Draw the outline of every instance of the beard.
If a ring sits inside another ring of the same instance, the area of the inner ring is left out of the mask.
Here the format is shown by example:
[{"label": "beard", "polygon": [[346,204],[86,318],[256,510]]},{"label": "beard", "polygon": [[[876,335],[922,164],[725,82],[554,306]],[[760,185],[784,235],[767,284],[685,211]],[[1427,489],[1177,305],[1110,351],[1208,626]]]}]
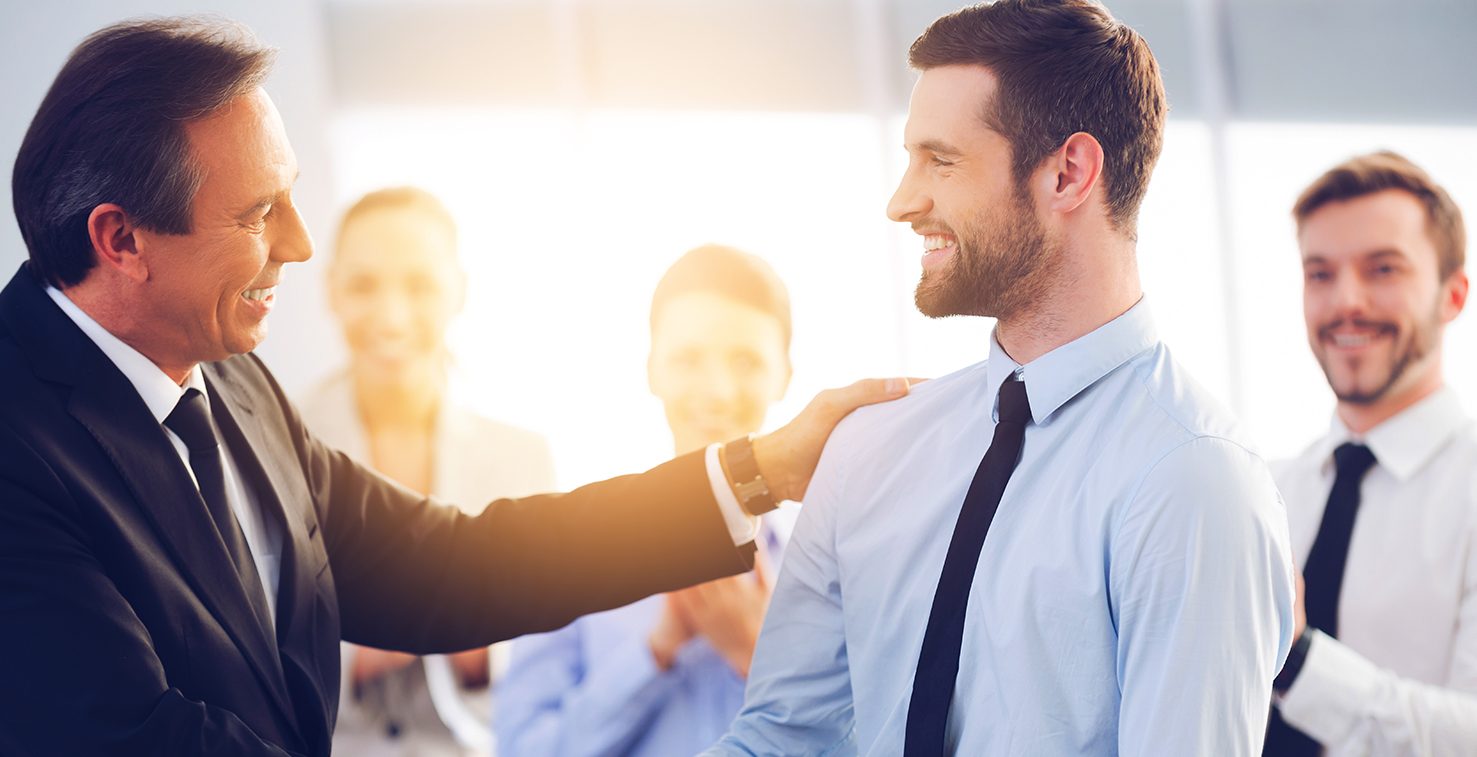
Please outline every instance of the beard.
[{"label": "beard", "polygon": [[[1330,332],[1346,324],[1346,318],[1318,328],[1315,354],[1329,384],[1340,402],[1356,405],[1371,405],[1383,399],[1411,367],[1419,363],[1435,349],[1440,337],[1440,313],[1434,310],[1429,319],[1414,321],[1408,331],[1402,332],[1395,323],[1353,319],[1353,324],[1365,328],[1374,328],[1387,333],[1393,333],[1395,341],[1379,377],[1371,388],[1361,388],[1357,376],[1359,365],[1350,370],[1355,375],[1348,386],[1340,386],[1333,359],[1322,345],[1326,344]],[[1380,358],[1372,356],[1364,360],[1376,360]]]},{"label": "beard", "polygon": [[[957,246],[951,261],[931,272],[925,271],[915,290],[915,305],[926,317],[937,318],[959,315],[986,316],[1008,319],[1040,300],[1061,267],[1060,245],[1051,241],[1022,191],[1016,191],[1011,204],[981,211],[953,231]],[[915,227],[926,225],[926,220],[915,223]]]}]

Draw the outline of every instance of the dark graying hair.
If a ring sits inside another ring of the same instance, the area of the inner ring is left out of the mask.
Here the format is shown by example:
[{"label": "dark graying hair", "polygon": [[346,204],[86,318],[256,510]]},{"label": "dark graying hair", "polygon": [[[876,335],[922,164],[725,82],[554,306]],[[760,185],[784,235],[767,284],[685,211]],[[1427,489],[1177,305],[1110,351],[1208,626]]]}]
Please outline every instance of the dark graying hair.
[{"label": "dark graying hair", "polygon": [[235,98],[259,86],[271,70],[276,51],[259,43],[247,28],[232,22],[202,16],[125,21],[93,33],[71,53],[36,112],[16,158],[12,179],[14,211],[35,272],[54,286],[67,287],[81,282],[95,263],[86,220],[98,204],[115,203],[139,226],[166,234],[190,233],[193,198],[203,178],[199,163],[190,151],[184,125],[214,113]]}]

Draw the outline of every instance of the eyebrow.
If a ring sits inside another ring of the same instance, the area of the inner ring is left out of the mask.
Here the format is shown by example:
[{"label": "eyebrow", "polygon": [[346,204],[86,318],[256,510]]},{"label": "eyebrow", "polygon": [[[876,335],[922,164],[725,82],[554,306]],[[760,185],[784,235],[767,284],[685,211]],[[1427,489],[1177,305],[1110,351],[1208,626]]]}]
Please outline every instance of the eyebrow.
[{"label": "eyebrow", "polygon": [[905,149],[910,151],[921,150],[931,152],[938,155],[961,156],[963,153],[958,149],[938,139],[928,139],[909,145],[905,145]]},{"label": "eyebrow", "polygon": [[236,220],[245,220],[251,217],[264,208],[274,204],[290,193],[291,187],[295,185],[300,175],[300,169],[287,187],[259,199],[236,216]]},{"label": "eyebrow", "polygon": [[[1404,261],[1408,257],[1396,248],[1379,248],[1368,252],[1361,253],[1356,257],[1360,260],[1375,260],[1387,258],[1394,258]],[[1303,264],[1325,264],[1329,260],[1323,255],[1316,252],[1303,258]]]}]

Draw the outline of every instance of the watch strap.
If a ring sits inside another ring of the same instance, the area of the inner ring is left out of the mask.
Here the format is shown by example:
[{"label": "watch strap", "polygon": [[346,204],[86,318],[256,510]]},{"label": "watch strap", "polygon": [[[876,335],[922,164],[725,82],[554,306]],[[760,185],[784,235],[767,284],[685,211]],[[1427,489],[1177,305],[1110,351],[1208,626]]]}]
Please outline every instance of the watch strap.
[{"label": "watch strap", "polygon": [[752,516],[758,516],[775,509],[778,504],[774,499],[767,484],[761,474],[754,456],[751,437],[745,436],[730,441],[723,448],[723,460],[728,473],[730,483],[743,510]]}]

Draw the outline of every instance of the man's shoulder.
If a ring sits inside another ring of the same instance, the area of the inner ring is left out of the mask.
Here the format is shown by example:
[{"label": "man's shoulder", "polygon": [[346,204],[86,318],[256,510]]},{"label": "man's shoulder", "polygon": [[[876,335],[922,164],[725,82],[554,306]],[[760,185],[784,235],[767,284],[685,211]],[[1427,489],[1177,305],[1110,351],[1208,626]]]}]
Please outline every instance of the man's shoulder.
[{"label": "man's shoulder", "polygon": [[1176,360],[1168,346],[1161,344],[1130,364],[1126,375],[1128,391],[1141,394],[1142,402],[1124,405],[1134,409],[1134,416],[1123,418],[1125,426],[1136,425],[1159,433],[1163,444],[1173,447],[1198,439],[1217,439],[1254,453],[1255,447],[1239,421],[1223,401],[1207,388]]},{"label": "man's shoulder", "polygon": [[908,395],[900,399],[859,408],[846,417],[836,428],[827,444],[828,451],[833,447],[846,450],[850,456],[895,447],[898,433],[905,433],[925,419],[952,412],[965,412],[964,404],[985,393],[985,378],[989,361],[981,361],[940,377],[921,382],[910,387]]}]

